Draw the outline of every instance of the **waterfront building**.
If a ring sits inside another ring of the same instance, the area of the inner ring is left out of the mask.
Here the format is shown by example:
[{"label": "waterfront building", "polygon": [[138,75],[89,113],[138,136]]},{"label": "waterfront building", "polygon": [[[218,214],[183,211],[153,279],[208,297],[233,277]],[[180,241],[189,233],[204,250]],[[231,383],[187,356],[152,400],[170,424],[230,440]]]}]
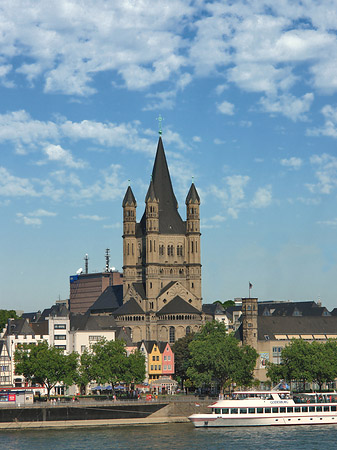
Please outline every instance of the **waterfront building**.
[{"label": "waterfront building", "polygon": [[138,345],[138,349],[143,353],[145,357],[146,373],[145,382],[151,385],[153,381],[157,380],[162,377],[171,378],[174,373],[174,354],[168,342],[148,341],[142,340]]}]

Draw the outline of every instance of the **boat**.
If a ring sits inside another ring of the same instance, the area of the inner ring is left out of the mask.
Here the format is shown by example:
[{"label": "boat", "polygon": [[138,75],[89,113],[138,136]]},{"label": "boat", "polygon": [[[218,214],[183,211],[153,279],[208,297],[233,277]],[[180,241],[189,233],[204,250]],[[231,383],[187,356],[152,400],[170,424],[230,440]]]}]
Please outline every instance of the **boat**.
[{"label": "boat", "polygon": [[321,394],[321,393],[300,394],[292,395],[290,391],[275,391],[236,391],[231,395],[214,403],[209,405],[210,413],[202,414],[193,414],[188,419],[197,427],[223,427],[297,425],[332,424],[337,422],[337,393],[333,392]]}]

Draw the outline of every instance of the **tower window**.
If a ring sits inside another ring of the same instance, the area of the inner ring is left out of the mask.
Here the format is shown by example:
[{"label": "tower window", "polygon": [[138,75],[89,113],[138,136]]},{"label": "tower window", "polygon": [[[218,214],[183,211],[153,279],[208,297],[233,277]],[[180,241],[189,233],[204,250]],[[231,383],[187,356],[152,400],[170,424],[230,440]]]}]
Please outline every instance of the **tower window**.
[{"label": "tower window", "polygon": [[174,343],[175,341],[175,329],[174,327],[170,327],[169,330],[169,341],[170,343]]},{"label": "tower window", "polygon": [[169,256],[173,256],[174,254],[174,249],[173,245],[168,245],[167,250],[168,257]]},{"label": "tower window", "polygon": [[164,245],[159,245],[159,255],[164,255]]},{"label": "tower window", "polygon": [[194,251],[194,243],[192,240],[191,245],[191,253],[195,252]]}]

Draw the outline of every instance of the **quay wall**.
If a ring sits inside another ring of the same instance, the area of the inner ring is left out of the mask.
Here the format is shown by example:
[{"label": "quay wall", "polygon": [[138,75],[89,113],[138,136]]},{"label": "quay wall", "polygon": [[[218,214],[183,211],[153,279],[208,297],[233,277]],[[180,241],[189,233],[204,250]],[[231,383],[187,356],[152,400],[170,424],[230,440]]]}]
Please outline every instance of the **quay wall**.
[{"label": "quay wall", "polygon": [[63,405],[37,405],[18,407],[0,407],[0,429],[37,428],[45,428],[87,426],[144,425],[158,423],[181,422],[187,422],[189,415],[198,412],[206,412],[209,401],[192,401],[187,399],[183,401],[177,400],[145,402],[146,401],[130,402],[116,402],[112,405],[111,402],[97,405],[87,404]]}]

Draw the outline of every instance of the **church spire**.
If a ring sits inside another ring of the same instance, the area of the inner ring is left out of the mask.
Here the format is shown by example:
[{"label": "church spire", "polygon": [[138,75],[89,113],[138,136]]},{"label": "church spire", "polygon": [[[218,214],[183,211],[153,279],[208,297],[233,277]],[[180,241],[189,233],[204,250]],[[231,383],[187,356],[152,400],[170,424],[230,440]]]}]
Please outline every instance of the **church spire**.
[{"label": "church spire", "polygon": [[[151,184],[153,184],[153,189],[156,197],[159,201],[159,232],[166,234],[175,234],[184,233],[185,226],[178,212],[178,204],[174,194],[165,154],[161,135],[159,138],[155,160],[153,168]],[[152,189],[150,184],[149,192]]]}]

